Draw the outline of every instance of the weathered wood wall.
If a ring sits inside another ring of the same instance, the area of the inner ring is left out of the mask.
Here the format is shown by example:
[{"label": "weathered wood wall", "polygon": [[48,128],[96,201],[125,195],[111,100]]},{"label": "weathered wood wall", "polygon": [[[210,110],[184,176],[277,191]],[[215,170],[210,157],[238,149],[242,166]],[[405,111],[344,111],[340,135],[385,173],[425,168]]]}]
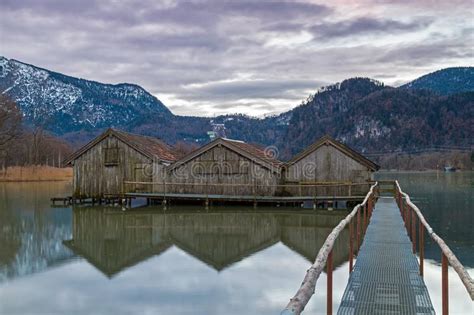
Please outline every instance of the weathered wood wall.
[{"label": "weathered wood wall", "polygon": [[[224,146],[216,146],[187,162],[169,171],[167,175],[167,182],[173,183],[167,186],[167,192],[180,193],[211,194],[240,195],[273,195],[279,180],[279,174],[268,169],[258,164],[250,159],[235,152]],[[235,185],[243,185],[241,186],[230,186],[230,184]]]},{"label": "weathered wood wall", "polygon": [[[125,143],[113,136],[109,136],[94,146],[76,159],[73,163],[73,196],[76,198],[99,198],[109,194],[120,194],[122,189],[123,180],[144,181],[152,181],[152,160],[140,153]],[[106,148],[118,148],[118,161],[117,165],[106,165],[105,160],[105,152]],[[137,190],[146,189],[145,185],[135,185],[135,187],[128,187],[129,190]]]},{"label": "weathered wood wall", "polygon": [[[295,163],[288,166],[285,172],[285,178],[287,183],[298,183],[343,182],[362,183],[372,180],[372,173],[369,168],[337,149],[331,145],[323,145]],[[347,195],[349,187],[327,188],[311,188],[302,186],[302,188],[291,188],[290,192],[297,195],[301,189],[304,194],[310,195],[314,194],[319,195]],[[352,187],[351,192],[352,195],[360,194],[364,195],[370,189],[370,185],[365,186]]]}]

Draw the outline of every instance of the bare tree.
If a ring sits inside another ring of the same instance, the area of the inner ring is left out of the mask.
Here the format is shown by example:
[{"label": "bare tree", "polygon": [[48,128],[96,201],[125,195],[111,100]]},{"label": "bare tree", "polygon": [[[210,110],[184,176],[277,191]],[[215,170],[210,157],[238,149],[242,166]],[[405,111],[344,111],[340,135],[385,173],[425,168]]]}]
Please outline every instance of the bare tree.
[{"label": "bare tree", "polygon": [[4,94],[0,94],[0,159],[2,163],[2,169],[6,168],[5,167],[6,151],[8,148],[20,134],[22,115],[15,102],[11,98]]},{"label": "bare tree", "polygon": [[19,136],[22,116],[15,102],[9,97],[3,94],[0,94],[0,149],[2,149],[10,142],[14,139]]}]

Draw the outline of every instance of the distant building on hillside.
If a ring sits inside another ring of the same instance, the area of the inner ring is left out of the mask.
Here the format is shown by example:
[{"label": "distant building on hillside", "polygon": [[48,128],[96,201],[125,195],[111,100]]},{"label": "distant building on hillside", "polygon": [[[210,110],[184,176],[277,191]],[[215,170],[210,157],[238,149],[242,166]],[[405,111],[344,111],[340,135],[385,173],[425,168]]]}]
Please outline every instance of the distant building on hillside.
[{"label": "distant building on hillside", "polygon": [[[176,160],[176,156],[172,148],[162,141],[155,138],[133,134],[113,129],[108,129],[103,133],[77,151],[64,162],[73,167],[73,198],[102,198],[121,194],[123,189],[124,181],[147,182],[164,182],[164,168]],[[151,189],[145,184],[136,184],[132,188],[128,186],[128,190]]]},{"label": "distant building on hillside", "polygon": [[226,131],[225,124],[221,123],[214,123],[214,121],[212,119],[210,122],[212,129],[212,131],[208,131],[207,133],[211,141],[212,141],[218,138],[226,138]]}]

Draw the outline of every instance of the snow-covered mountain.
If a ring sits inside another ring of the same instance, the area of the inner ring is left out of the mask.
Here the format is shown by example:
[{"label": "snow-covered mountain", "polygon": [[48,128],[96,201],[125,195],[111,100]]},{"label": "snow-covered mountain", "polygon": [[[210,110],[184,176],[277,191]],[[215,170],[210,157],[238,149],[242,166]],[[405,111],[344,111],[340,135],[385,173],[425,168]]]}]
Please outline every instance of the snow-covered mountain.
[{"label": "snow-covered mountain", "polygon": [[46,130],[54,133],[76,146],[85,143],[108,127],[115,127],[141,134],[158,137],[171,144],[181,141],[203,144],[209,141],[208,131],[212,131],[216,124],[223,125],[227,137],[260,144],[278,146],[282,159],[289,158],[323,135],[329,134],[363,152],[371,151],[408,149],[438,146],[472,146],[474,93],[474,68],[447,68],[420,78],[400,88],[393,88],[368,78],[352,78],[318,90],[299,106],[277,116],[255,118],[240,114],[211,117],[175,116],[156,98],[137,85],[127,84],[111,85],[75,78],[43,69],[17,61],[0,57],[0,93],[7,93],[18,103],[27,124],[41,123]]},{"label": "snow-covered mountain", "polygon": [[95,130],[111,126],[122,127],[137,119],[149,114],[167,116],[172,116],[171,112],[155,97],[139,86],[132,84],[120,84],[112,85],[71,77],[0,56],[0,92],[8,95],[16,101],[24,115],[26,123],[30,125],[41,124],[54,133],[61,134],[82,130]]}]

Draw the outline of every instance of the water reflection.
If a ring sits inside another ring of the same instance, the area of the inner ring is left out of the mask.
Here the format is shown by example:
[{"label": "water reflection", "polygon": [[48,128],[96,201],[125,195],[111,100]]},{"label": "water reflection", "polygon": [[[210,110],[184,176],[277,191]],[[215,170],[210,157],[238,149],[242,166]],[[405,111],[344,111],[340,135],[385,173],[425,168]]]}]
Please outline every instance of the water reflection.
[{"label": "water reflection", "polygon": [[[328,234],[346,213],[302,211],[298,209],[277,210],[273,208],[215,208],[206,213],[202,207],[172,208],[165,213],[161,208],[137,209],[123,212],[115,208],[50,208],[50,196],[68,195],[71,187],[63,183],[0,184],[0,280],[0,314],[132,314],[139,313],[162,314],[277,314],[300,285],[305,273]],[[473,173],[438,174],[434,173],[389,174],[379,175],[400,180],[403,188],[411,194],[437,232],[445,239],[472,274],[473,270]],[[334,273],[334,308],[336,311],[347,282],[348,272],[347,254],[348,236],[346,230],[336,244],[334,257],[337,268]],[[438,249],[428,242],[425,270],[425,279],[436,310],[441,311],[441,278]],[[472,314],[472,303],[454,272],[450,268],[450,312],[456,314]],[[306,309],[309,314],[325,313],[326,279],[323,273],[317,284],[315,294]]]},{"label": "water reflection", "polygon": [[[113,208],[75,208],[73,212],[73,238],[64,242],[70,249],[87,260],[104,274],[111,277],[152,256],[159,255],[167,251],[171,246],[175,246],[215,270],[220,271],[249,256],[259,252],[280,242],[311,262],[315,259],[316,252],[332,229],[345,216],[345,212],[292,212],[276,211],[268,212],[250,209],[236,212],[224,211],[196,212],[196,208],[173,209],[166,212],[160,209],[134,210],[124,212]],[[342,264],[347,258],[348,230],[341,233],[341,239],[334,251],[335,265]]]},{"label": "water reflection", "polygon": [[[377,179],[398,179],[402,189],[410,195],[414,203],[418,206],[429,223],[437,234],[442,237],[465,267],[474,268],[474,187],[474,172],[464,172],[448,173],[442,172],[421,172],[393,173],[377,173]],[[441,263],[441,256],[439,248],[429,237],[425,237],[425,257]]]},{"label": "water reflection", "polygon": [[71,237],[71,212],[66,209],[50,209],[49,198],[43,198],[50,193],[69,188],[62,183],[49,183],[45,185],[40,185],[33,183],[5,183],[0,185],[0,281],[41,271],[67,261],[73,257],[73,253],[62,245],[63,239]]}]

